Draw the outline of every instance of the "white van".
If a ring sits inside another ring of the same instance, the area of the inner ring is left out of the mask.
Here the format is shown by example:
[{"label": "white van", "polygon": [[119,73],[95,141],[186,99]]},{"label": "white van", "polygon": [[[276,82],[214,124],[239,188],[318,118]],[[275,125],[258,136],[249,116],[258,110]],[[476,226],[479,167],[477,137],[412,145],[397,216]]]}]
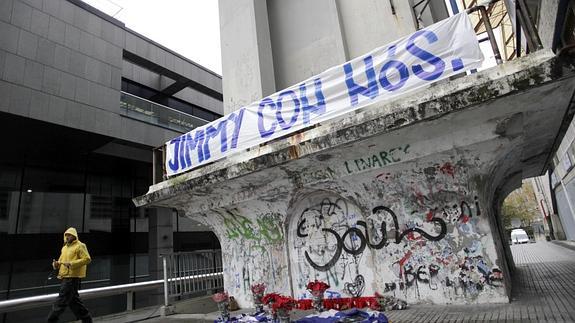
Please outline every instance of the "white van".
[{"label": "white van", "polygon": [[512,244],[516,244],[529,243],[530,241],[528,236],[524,229],[513,229],[511,232],[511,238]]}]

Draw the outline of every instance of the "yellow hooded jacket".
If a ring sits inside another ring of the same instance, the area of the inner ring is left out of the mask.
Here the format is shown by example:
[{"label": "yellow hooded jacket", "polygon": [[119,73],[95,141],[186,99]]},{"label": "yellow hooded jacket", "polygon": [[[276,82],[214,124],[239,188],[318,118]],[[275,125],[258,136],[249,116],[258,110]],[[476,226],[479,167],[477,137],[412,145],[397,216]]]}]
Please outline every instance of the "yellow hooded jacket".
[{"label": "yellow hooded jacket", "polygon": [[[86,275],[86,266],[92,261],[85,244],[79,241],[77,232],[75,228],[68,228],[64,234],[64,245],[61,250],[61,254],[58,260],[60,264],[58,275],[58,279],[67,278],[84,278]],[[66,243],[65,234],[67,233],[77,237],[71,244]],[[70,267],[63,265],[66,263],[70,263]]]}]

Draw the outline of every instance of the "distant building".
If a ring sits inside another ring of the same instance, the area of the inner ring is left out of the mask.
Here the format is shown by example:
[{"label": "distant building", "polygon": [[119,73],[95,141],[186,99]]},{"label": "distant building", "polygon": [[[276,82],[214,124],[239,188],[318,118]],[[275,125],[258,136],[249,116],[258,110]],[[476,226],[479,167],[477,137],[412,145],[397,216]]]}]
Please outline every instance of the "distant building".
[{"label": "distant building", "polygon": [[[81,240],[87,243],[93,258],[83,285],[87,288],[146,280],[156,277],[158,253],[185,250],[219,248],[219,244],[212,233],[174,215],[167,228],[162,226],[153,210],[136,209],[130,198],[145,193],[152,182],[152,150],[166,141],[195,127],[216,119],[223,114],[221,77],[201,66],[125,27],[123,23],[77,0],[47,0],[43,1],[1,0],[0,6],[0,183],[0,300],[54,292],[53,282],[47,282],[51,259],[58,256],[63,231],[70,226],[76,227]],[[125,296],[87,302],[89,308],[99,315],[125,309]],[[2,322],[36,322],[47,313],[45,309],[9,313]],[[137,305],[149,304],[148,296],[136,295]],[[157,239],[148,235],[149,231],[167,238]]]},{"label": "distant building", "polygon": [[560,145],[551,162],[552,166],[551,170],[548,176],[539,177],[534,179],[535,187],[540,188],[540,210],[546,216],[550,216],[556,239],[565,240],[575,240],[575,180],[574,182],[575,172],[573,167],[575,164],[575,123],[572,122],[569,127]]}]

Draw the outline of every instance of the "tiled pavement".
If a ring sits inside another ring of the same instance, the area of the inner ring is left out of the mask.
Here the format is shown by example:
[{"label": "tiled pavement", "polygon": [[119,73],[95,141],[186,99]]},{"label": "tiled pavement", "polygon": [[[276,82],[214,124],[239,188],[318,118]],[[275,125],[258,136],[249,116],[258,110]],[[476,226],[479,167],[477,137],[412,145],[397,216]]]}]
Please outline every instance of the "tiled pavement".
[{"label": "tiled pavement", "polygon": [[[552,322],[575,322],[575,251],[556,244],[544,242],[522,245],[516,245],[511,247],[517,270],[514,280],[514,289],[512,295],[512,302],[508,304],[475,305],[457,306],[415,305],[406,310],[400,311],[390,311],[386,313],[392,323],[408,322]],[[197,315],[180,314],[171,317],[148,320],[145,322],[181,322],[202,321]],[[203,316],[206,320],[209,316]]]},{"label": "tiled pavement", "polygon": [[537,243],[511,246],[511,248],[517,269],[513,284],[512,301],[508,304],[492,305],[442,306],[414,306],[410,309],[405,311],[393,311],[386,313],[392,322],[396,323],[401,322],[575,322],[575,251],[563,247],[552,243],[539,242]]},{"label": "tiled pavement", "polygon": [[517,304],[526,307],[531,305],[548,319],[553,320],[575,322],[575,251],[552,244],[539,243],[534,245],[523,246],[527,248],[535,248],[532,252],[526,251],[521,246],[517,246],[512,249],[517,266],[520,271],[517,284],[519,287],[513,297],[517,299]]}]

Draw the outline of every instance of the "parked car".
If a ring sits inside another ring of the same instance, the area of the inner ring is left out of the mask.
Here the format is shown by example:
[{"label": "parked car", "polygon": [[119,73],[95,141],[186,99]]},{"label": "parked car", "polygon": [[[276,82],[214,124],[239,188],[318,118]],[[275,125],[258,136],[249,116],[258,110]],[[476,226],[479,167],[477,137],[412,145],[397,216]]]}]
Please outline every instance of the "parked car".
[{"label": "parked car", "polygon": [[524,229],[513,229],[511,232],[511,238],[512,244],[518,244],[529,243],[530,241],[529,237]]}]

